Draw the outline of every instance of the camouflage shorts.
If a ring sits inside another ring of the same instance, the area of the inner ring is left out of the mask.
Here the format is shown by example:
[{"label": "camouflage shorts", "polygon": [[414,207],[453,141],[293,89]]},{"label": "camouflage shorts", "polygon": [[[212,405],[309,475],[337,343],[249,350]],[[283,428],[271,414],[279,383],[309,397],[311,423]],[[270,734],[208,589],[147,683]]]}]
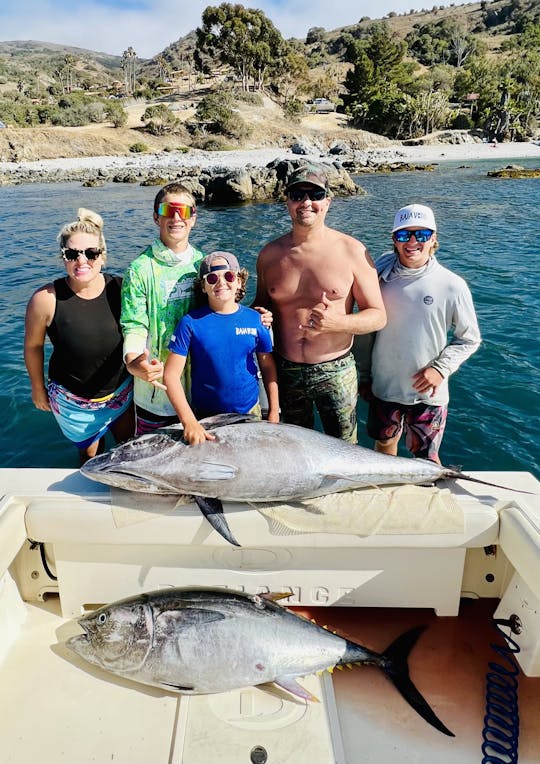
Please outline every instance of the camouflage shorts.
[{"label": "camouflage shorts", "polygon": [[313,407],[316,407],[325,433],[353,443],[357,443],[357,419],[356,410],[358,387],[356,366],[353,354],[349,352],[340,358],[315,364],[292,362],[275,354],[277,370],[282,421],[313,429],[315,420]]}]

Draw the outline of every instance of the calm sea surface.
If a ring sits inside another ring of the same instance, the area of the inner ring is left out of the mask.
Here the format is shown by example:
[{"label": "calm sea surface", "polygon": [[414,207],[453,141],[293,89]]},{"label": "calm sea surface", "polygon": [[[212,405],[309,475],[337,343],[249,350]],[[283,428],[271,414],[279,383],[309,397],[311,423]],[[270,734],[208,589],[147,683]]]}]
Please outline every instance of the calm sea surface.
[{"label": "calm sea surface", "polygon": [[[358,181],[368,192],[367,196],[333,200],[326,222],[362,240],[375,258],[390,247],[389,228],[396,208],[415,201],[433,206],[439,224],[439,260],[467,279],[473,295],[484,340],[480,350],[452,377],[449,420],[441,454],[444,464],[461,466],[466,470],[526,470],[540,476],[539,355],[539,238],[540,182],[536,180],[499,180],[486,178],[488,168],[505,166],[505,160],[472,163],[466,167],[444,163],[435,172],[361,176]],[[0,188],[1,284],[0,339],[3,361],[0,367],[0,441],[1,467],[75,467],[75,450],[60,434],[51,414],[34,410],[23,360],[24,311],[29,298],[36,288],[64,273],[57,256],[56,234],[63,224],[74,219],[79,206],[89,207],[103,214],[109,253],[108,271],[120,273],[156,234],[150,210],[157,188],[115,184],[93,189],[74,184],[38,184]],[[201,208],[192,241],[208,253],[217,248],[232,250],[254,275],[256,255],[263,244],[288,229],[288,215],[283,204],[257,204],[231,208]],[[372,446],[364,431],[366,404],[359,403],[360,444]],[[251,276],[246,303],[250,302],[256,284]],[[536,166],[535,160],[519,160],[521,165]]]}]

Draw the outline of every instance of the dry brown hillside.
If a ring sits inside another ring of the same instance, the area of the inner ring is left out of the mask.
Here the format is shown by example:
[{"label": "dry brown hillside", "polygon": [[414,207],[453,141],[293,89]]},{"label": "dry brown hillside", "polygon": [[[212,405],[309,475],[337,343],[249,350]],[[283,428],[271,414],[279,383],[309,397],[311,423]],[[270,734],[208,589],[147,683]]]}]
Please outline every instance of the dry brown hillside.
[{"label": "dry brown hillside", "polygon": [[[150,153],[189,147],[189,137],[186,131],[162,136],[153,136],[141,130],[141,117],[148,103],[135,102],[128,106],[128,125],[124,128],[114,128],[109,123],[82,127],[12,128],[0,130],[0,161],[30,161],[49,158],[69,158],[83,156],[94,156],[129,155],[131,146],[143,142]],[[282,110],[268,98],[264,98],[262,107],[243,103],[238,107],[240,114],[252,128],[251,136],[241,145],[231,145],[231,148],[288,147],[299,138],[316,141],[326,148],[334,140],[344,140],[359,148],[375,148],[391,145],[391,141],[383,137],[347,127],[344,116],[336,113],[305,116],[300,123],[288,122],[283,116]],[[197,97],[190,96],[184,103],[172,103],[176,115],[184,122],[193,118]]]}]

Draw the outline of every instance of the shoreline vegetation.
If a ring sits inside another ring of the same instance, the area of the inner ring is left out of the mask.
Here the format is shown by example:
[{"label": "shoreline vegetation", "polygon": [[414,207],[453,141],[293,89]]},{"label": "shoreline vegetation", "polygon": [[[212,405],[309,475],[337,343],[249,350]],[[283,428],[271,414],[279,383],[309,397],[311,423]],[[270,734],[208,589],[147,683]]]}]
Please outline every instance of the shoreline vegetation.
[{"label": "shoreline vegetation", "polygon": [[446,143],[435,139],[420,145],[407,145],[389,142],[387,146],[360,150],[351,148],[346,142],[336,142],[327,149],[300,140],[289,148],[273,147],[211,151],[192,149],[139,154],[104,156],[85,156],[12,162],[0,161],[0,187],[30,183],[78,182],[87,186],[100,186],[112,182],[158,185],[174,179],[185,178],[201,200],[210,201],[207,190],[211,185],[216,193],[216,181],[221,181],[222,185],[243,186],[226,193],[218,193],[214,201],[220,202],[230,196],[230,201],[240,201],[270,199],[281,190],[280,186],[269,188],[260,172],[267,168],[277,170],[278,176],[285,163],[296,164],[303,160],[316,161],[328,166],[337,180],[331,186],[336,194],[354,194],[363,191],[349,181],[351,175],[360,175],[367,172],[387,172],[434,169],[434,165],[447,162],[467,162],[481,160],[501,160],[501,171],[509,161],[523,159],[537,159],[540,170],[540,141],[495,143],[473,142]]}]

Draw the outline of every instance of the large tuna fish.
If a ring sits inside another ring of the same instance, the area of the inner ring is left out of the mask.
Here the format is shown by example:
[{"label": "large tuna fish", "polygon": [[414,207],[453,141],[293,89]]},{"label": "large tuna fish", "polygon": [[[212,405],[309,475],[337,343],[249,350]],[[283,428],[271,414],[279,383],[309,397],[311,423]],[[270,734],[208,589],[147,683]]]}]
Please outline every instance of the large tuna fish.
[{"label": "large tuna fish", "polygon": [[273,600],[283,595],[251,595],[216,589],[207,590],[170,588],[134,596],[101,608],[78,620],[85,634],[68,639],[67,646],[92,664],[120,676],[163,689],[192,694],[214,693],[271,682],[306,700],[317,700],[296,681],[297,677],[347,664],[375,665],[382,670],[409,704],[429,723],[445,734],[453,735],[437,716],[411,681],[407,664],[407,657],[425,627],[411,629],[399,637],[381,654],[338,636],[276,604]]},{"label": "large tuna fish", "polygon": [[182,439],[182,426],[169,427],[130,441],[86,462],[81,471],[91,479],[126,490],[153,493],[191,495],[214,528],[230,542],[237,545],[223,514],[221,501],[242,502],[296,501],[348,490],[392,484],[419,484],[449,477],[470,479],[458,471],[446,468],[428,460],[389,456],[312,430],[288,424],[274,424],[232,414],[202,420],[206,428],[216,436],[216,440],[188,447]]}]

